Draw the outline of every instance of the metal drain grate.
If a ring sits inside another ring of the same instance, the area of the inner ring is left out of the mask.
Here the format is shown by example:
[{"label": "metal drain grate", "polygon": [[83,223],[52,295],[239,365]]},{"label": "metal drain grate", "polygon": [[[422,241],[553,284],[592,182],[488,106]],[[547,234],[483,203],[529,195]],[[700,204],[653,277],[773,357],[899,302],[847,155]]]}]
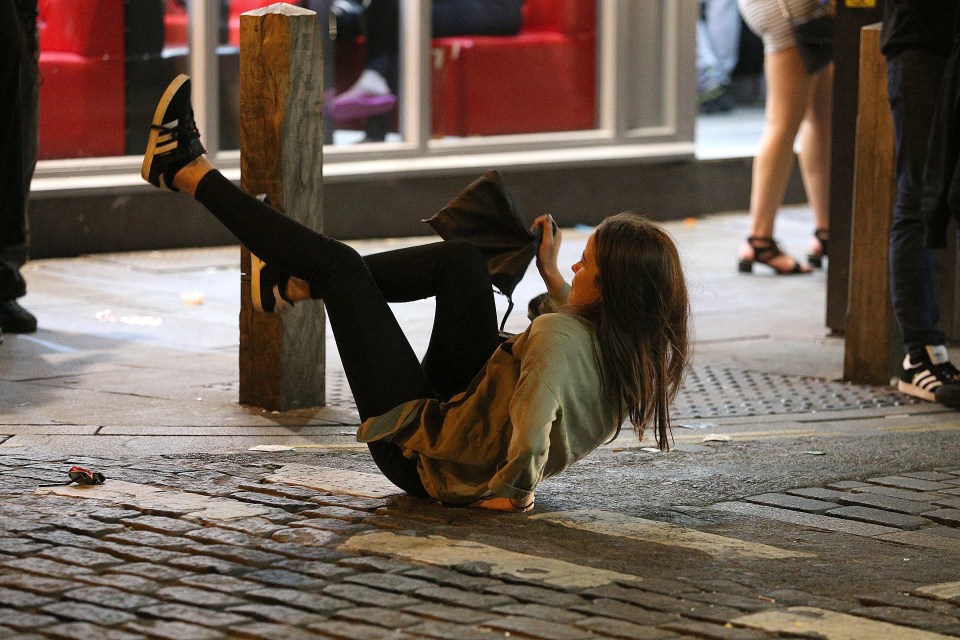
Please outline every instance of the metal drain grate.
[{"label": "metal drain grate", "polygon": [[890,387],[856,385],[840,381],[831,381],[820,378],[767,373],[713,366],[695,366],[689,373],[674,405],[672,416],[677,419],[755,416],[880,408],[914,404],[919,401],[895,391]]},{"label": "metal drain grate", "polygon": [[[672,418],[676,420],[756,416],[883,408],[914,404],[920,402],[888,387],[858,385],[819,378],[758,372],[706,365],[692,367],[672,408]],[[357,410],[343,371],[327,371],[327,401],[330,406],[346,409]]]}]

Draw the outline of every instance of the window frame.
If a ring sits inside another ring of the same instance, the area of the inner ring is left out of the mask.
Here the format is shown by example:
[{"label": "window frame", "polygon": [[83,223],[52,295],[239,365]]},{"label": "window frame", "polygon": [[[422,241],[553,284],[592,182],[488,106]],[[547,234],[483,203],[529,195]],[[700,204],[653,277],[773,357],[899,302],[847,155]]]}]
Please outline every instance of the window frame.
[{"label": "window frame", "polygon": [[[503,168],[578,164],[591,165],[641,161],[662,161],[693,158],[696,109],[695,30],[699,0],[645,0],[641,3],[616,0],[597,0],[597,126],[590,130],[431,140],[430,85],[430,0],[404,0],[401,5],[401,71],[406,89],[400,97],[400,125],[403,141],[353,145],[324,145],[324,180],[345,181],[375,177],[412,175],[427,172],[465,172],[492,166]],[[239,150],[219,150],[219,80],[216,59],[219,0],[192,1],[190,8],[190,51],[204,51],[205,55],[190,55],[189,68],[193,78],[195,115],[210,154],[228,177],[239,178]],[[139,177],[139,156],[40,161],[37,166],[33,189],[63,193],[92,190],[121,192],[145,185]],[[632,126],[630,111],[650,90],[649,83],[658,81],[656,107],[660,113],[652,125]],[[647,42],[653,42],[654,60],[644,59],[641,51]]]}]

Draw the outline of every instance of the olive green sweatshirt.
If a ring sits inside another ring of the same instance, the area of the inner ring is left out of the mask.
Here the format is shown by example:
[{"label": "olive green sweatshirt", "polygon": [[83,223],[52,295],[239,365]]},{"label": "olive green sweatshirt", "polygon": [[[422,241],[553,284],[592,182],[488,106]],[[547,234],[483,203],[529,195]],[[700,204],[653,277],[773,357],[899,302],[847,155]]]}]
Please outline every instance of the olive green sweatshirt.
[{"label": "olive green sweatshirt", "polygon": [[537,316],[528,329],[500,346],[464,392],[444,403],[430,399],[414,400],[362,423],[356,438],[363,443],[386,438],[400,446],[408,458],[417,460],[419,474],[426,490],[437,500],[454,504],[465,504],[490,493],[519,500],[531,493],[540,481],[558,473],[612,438],[618,427],[618,410],[602,397],[595,336],[588,323],[571,314],[561,312]]}]

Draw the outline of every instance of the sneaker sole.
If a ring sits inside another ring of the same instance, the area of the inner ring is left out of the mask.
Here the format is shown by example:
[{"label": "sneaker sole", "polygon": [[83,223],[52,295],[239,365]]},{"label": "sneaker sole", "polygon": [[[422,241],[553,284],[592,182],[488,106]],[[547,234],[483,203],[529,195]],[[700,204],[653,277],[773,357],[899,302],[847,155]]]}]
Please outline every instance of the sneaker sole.
[{"label": "sneaker sole", "polygon": [[899,391],[908,395],[931,402],[937,402],[936,398],[934,394],[910,383],[900,380],[897,387]]},{"label": "sneaker sole", "polygon": [[[141,176],[145,181],[150,182],[150,174],[160,132],[152,127],[162,125],[163,117],[173,97],[190,77],[182,73],[174,79],[168,86],[158,104],[151,122],[151,128],[141,170]],[[158,179],[162,188],[171,188],[173,185],[166,185],[162,174]]]},{"label": "sneaker sole", "polygon": [[268,313],[264,310],[261,294],[261,271],[265,263],[252,253],[250,253],[251,283],[251,300],[254,310],[264,313]]}]

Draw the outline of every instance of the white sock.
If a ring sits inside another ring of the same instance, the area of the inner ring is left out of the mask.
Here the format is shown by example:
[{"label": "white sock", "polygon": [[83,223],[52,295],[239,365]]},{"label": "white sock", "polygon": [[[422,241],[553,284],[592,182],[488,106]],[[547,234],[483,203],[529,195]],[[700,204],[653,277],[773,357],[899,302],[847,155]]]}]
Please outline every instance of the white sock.
[{"label": "white sock", "polygon": [[932,363],[936,365],[944,363],[949,361],[949,353],[944,345],[927,345],[925,348]]}]

